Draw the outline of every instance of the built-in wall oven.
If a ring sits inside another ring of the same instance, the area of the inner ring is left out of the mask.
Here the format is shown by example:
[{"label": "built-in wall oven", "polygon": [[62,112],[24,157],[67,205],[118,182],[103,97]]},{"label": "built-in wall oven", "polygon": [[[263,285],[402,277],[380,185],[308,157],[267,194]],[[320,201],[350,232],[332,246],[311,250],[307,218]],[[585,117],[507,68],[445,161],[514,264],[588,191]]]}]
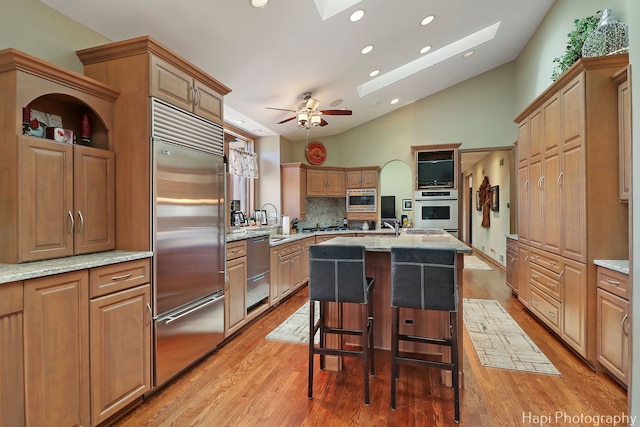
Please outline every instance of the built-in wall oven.
[{"label": "built-in wall oven", "polygon": [[453,189],[425,189],[414,192],[414,216],[415,226],[419,228],[440,228],[445,230],[457,237],[458,229],[458,197],[457,190]]}]

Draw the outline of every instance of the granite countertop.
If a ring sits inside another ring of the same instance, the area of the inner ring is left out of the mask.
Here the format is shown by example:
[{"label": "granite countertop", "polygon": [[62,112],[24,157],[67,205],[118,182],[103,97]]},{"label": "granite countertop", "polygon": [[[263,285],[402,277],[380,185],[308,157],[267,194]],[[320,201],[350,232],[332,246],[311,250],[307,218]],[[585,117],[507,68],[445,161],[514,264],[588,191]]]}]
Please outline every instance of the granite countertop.
[{"label": "granite countertop", "polygon": [[418,229],[412,229],[404,231],[397,237],[392,234],[388,236],[340,237],[340,235],[321,244],[358,245],[364,245],[366,251],[375,252],[390,252],[392,247],[439,248],[445,248],[454,249],[459,253],[472,253],[472,249],[452,235],[443,230],[435,229],[427,229],[418,231]]},{"label": "granite countertop", "polygon": [[594,264],[615,271],[625,274],[629,274],[629,260],[594,260]]},{"label": "granite countertop", "polygon": [[390,229],[372,230],[336,230],[294,233],[286,235],[285,234],[273,233],[269,228],[253,228],[247,227],[247,228],[234,231],[226,235],[226,241],[230,242],[268,235],[270,238],[270,246],[272,247],[315,236],[329,235],[352,234],[356,233],[361,234],[386,234],[393,235],[395,231]]},{"label": "granite countertop", "polygon": [[514,240],[518,240],[518,234],[506,234],[506,238]]},{"label": "granite countertop", "polygon": [[150,257],[154,254],[151,252],[140,252],[118,251],[112,251],[67,257],[55,259],[17,264],[0,264],[0,284],[52,275],[62,273],[80,270]]}]

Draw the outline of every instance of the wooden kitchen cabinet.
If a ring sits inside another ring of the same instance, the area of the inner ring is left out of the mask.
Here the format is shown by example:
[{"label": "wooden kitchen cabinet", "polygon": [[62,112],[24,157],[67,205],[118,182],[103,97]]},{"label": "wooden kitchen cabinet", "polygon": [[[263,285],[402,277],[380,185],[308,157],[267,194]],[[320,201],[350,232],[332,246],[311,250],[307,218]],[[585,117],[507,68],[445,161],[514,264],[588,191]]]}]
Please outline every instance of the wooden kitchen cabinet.
[{"label": "wooden kitchen cabinet", "polygon": [[307,173],[307,197],[346,197],[345,172],[343,168],[308,168]]},{"label": "wooden kitchen cabinet", "polygon": [[307,176],[307,168],[300,163],[290,163],[286,164],[281,164],[282,206],[282,210],[283,214],[287,214],[292,219],[296,218],[301,221],[306,220],[306,214]]},{"label": "wooden kitchen cabinet", "polygon": [[598,266],[597,271],[598,277],[597,300],[597,360],[606,368],[608,372],[625,386],[629,384],[630,366],[630,331],[631,325],[629,296],[629,282],[628,275]]},{"label": "wooden kitchen cabinet", "polygon": [[301,280],[301,284],[308,283],[309,277],[309,261],[310,251],[309,249],[311,245],[315,244],[315,237],[309,237],[301,241],[302,247],[301,268],[302,270],[301,275],[302,279]]},{"label": "wooden kitchen cabinet", "polygon": [[225,291],[225,338],[231,335],[243,326],[247,317],[247,307],[246,303],[247,297],[246,291],[247,279],[247,271],[246,240],[241,240],[227,243],[227,266],[226,277],[227,281]]},{"label": "wooden kitchen cabinet", "polygon": [[114,164],[114,156],[112,152],[95,148],[54,142],[44,139],[22,136],[20,140],[20,217],[26,220],[20,222],[20,261],[30,261],[110,250],[115,249]]},{"label": "wooden kitchen cabinet", "polygon": [[210,86],[192,74],[192,70],[187,71],[155,55],[151,55],[151,95],[204,118],[217,123],[223,126],[223,105],[222,94],[218,93],[218,89]]},{"label": "wooden kitchen cabinet", "polygon": [[271,254],[270,265],[271,273],[270,296],[270,305],[272,306],[280,303],[281,300],[286,297],[301,286],[303,282],[302,253],[302,244],[299,240],[293,242],[271,247]]},{"label": "wooden kitchen cabinet", "polygon": [[508,237],[507,236],[506,243],[506,255],[507,259],[506,264],[506,284],[511,288],[513,295],[518,295],[518,278],[517,276],[519,263],[518,262],[518,240]]},{"label": "wooden kitchen cabinet", "polygon": [[[4,89],[2,120],[13,125],[0,127],[0,139],[3,149],[0,165],[4,178],[2,183],[3,207],[0,211],[0,232],[4,240],[0,248],[0,262],[16,263],[68,256],[74,254],[103,251],[115,248],[113,178],[113,135],[114,105],[119,93],[102,83],[12,49],[0,50],[0,60],[4,65],[0,75],[0,84]],[[64,128],[72,130],[79,136],[81,125],[81,117],[86,114],[91,122],[90,146],[74,145],[23,134],[23,111],[25,107],[60,117]]]},{"label": "wooden kitchen cabinet", "polygon": [[90,405],[89,336],[88,282],[88,270],[77,271],[24,281],[24,366],[25,388],[25,413],[27,426],[89,426],[91,422]]},{"label": "wooden kitchen cabinet", "polygon": [[[85,75],[103,82],[121,92],[114,118],[114,151],[118,164],[115,180],[117,229],[116,234],[117,247],[122,250],[141,251],[151,250],[152,218],[151,212],[153,204],[151,189],[152,170],[152,152],[151,137],[153,114],[151,106],[165,102],[185,110],[219,126],[223,126],[222,105],[223,96],[229,93],[230,89],[148,36],[135,38],[77,51],[77,55],[83,64]],[[157,97],[160,101],[149,102]]]},{"label": "wooden kitchen cabinet", "polygon": [[25,425],[23,350],[24,337],[23,330],[24,317],[23,310],[23,282],[19,281],[0,285],[0,344],[0,391],[0,426],[21,426]]},{"label": "wooden kitchen cabinet", "polygon": [[529,257],[526,263],[527,277],[518,277],[518,298],[542,321],[557,333],[559,337],[592,365],[596,365],[596,277],[594,259],[628,259],[628,209],[619,202],[618,109],[618,84],[610,77],[628,63],[628,55],[613,55],[608,57],[582,58],[527,107],[515,120],[518,125],[518,148],[517,231],[520,243],[529,247]]},{"label": "wooden kitchen cabinet", "polygon": [[346,170],[346,189],[353,189],[377,188],[379,167],[372,167],[370,168],[351,168]]},{"label": "wooden kitchen cabinet", "polygon": [[150,310],[151,296],[150,284],[146,284],[90,300],[90,330],[91,401],[92,425],[96,425],[104,421],[140,397],[151,388],[151,314]]},{"label": "wooden kitchen cabinet", "polygon": [[621,201],[628,202],[630,193],[631,183],[631,153],[632,131],[632,112],[631,89],[631,83],[629,79],[629,64],[615,73],[612,77],[613,81],[618,84],[618,127],[619,149],[619,196]]},{"label": "wooden kitchen cabinet", "polygon": [[151,389],[151,296],[150,282],[151,274],[151,264],[149,259],[141,259],[93,268],[89,270],[89,298],[91,393],[91,409],[92,425],[96,425],[108,419]]}]

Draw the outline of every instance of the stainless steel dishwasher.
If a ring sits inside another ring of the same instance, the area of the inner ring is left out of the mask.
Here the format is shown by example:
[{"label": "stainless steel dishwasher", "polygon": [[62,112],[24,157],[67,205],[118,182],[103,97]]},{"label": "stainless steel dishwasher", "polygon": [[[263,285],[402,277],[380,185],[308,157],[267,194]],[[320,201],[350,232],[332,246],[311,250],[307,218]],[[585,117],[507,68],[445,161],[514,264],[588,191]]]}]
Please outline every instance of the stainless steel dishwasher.
[{"label": "stainless steel dishwasher", "polygon": [[269,296],[270,286],[270,261],[269,236],[260,236],[247,239],[247,312],[260,303]]}]

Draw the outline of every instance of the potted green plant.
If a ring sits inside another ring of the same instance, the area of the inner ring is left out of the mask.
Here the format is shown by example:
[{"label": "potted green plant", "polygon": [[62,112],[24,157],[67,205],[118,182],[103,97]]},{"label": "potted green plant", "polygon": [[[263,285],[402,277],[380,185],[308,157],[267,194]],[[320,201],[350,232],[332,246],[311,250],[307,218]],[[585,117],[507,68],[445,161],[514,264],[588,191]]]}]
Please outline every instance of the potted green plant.
[{"label": "potted green plant", "polygon": [[557,80],[560,76],[570,68],[576,61],[582,57],[582,48],[586,39],[593,30],[597,27],[602,11],[598,11],[594,15],[574,20],[575,29],[567,35],[568,39],[565,54],[552,60],[556,64],[551,77],[553,81]]}]

